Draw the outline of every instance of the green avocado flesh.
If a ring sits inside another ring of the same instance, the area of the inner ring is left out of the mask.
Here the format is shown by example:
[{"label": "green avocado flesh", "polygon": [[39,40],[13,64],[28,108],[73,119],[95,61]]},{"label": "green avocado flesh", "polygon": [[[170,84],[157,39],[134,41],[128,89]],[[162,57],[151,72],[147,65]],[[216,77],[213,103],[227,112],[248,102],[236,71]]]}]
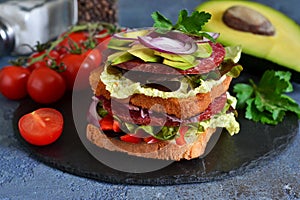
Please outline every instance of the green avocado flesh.
[{"label": "green avocado flesh", "polygon": [[194,56],[190,55],[182,55],[172,54],[166,53],[155,51],[154,50],[154,54],[162,57],[166,59],[179,62],[183,62],[190,63],[194,62],[195,58]]},{"label": "green avocado flesh", "polygon": [[132,55],[141,59],[146,62],[158,62],[160,61],[160,57],[159,57],[154,54],[154,51],[141,45],[133,45],[132,48],[126,51],[128,52]]},{"label": "green avocado flesh", "polygon": [[[299,57],[300,47],[300,26],[291,19],[282,13],[272,8],[255,2],[245,1],[208,1],[199,5],[195,10],[209,12],[212,16],[211,20],[202,29],[206,31],[221,33],[218,39],[219,42],[226,46],[233,46],[241,45],[242,47],[243,53],[268,60],[296,71],[300,72],[300,61]],[[271,36],[260,35],[236,30],[228,26],[223,22],[222,17],[225,11],[229,8],[238,5],[250,8],[260,13],[268,19],[276,29],[275,35]]]}]

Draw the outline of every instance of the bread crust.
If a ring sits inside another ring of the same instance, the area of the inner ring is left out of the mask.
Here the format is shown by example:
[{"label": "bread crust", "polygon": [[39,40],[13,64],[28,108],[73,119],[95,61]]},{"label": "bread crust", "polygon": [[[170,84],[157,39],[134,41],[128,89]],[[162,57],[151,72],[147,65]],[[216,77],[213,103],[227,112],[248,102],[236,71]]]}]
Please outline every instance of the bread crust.
[{"label": "bread crust", "polygon": [[[181,98],[169,98],[165,99],[160,97],[153,97],[147,96],[143,94],[135,94],[130,97],[129,102],[134,105],[146,109],[151,109],[157,112],[165,112],[170,115],[174,115],[178,118],[186,119],[196,115],[205,111],[211,102],[216,98],[220,96],[225,93],[228,89],[232,79],[232,77],[226,76],[226,79],[220,84],[213,87],[211,91],[207,93],[198,93],[195,97]],[[102,70],[100,68],[91,73],[90,79],[90,83],[94,92],[97,96],[104,96],[107,100],[111,99],[110,92],[106,90],[104,83],[99,79]],[[154,106],[158,104],[159,106]]]},{"label": "bread crust", "polygon": [[217,129],[209,128],[204,132],[198,135],[198,137],[193,143],[182,145],[181,146],[167,141],[163,141],[151,144],[143,142],[136,144],[132,143],[124,142],[118,139],[114,138],[107,137],[104,133],[101,132],[99,128],[89,123],[86,131],[88,140],[99,147],[112,151],[116,151],[126,153],[129,155],[147,158],[169,160],[174,160],[178,161],[182,159],[186,159],[188,160],[199,157],[204,154],[206,146],[208,142],[212,135]]}]

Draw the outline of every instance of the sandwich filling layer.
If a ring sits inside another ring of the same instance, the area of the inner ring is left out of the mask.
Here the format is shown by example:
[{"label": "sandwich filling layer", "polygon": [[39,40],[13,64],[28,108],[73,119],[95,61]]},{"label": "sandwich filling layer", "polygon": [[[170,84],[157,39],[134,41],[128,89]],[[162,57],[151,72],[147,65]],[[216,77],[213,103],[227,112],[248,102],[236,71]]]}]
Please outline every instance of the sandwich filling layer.
[{"label": "sandwich filling layer", "polygon": [[[186,143],[193,143],[198,137],[202,133],[208,128],[225,128],[232,135],[233,135],[239,132],[239,124],[235,118],[235,111],[236,99],[228,93],[226,93],[215,99],[205,111],[188,119],[180,119],[166,113],[158,113],[127,104],[118,103],[112,107],[113,103],[103,97],[94,97],[94,102],[92,110],[96,110],[98,119],[110,117],[112,120],[117,121],[120,128],[120,132],[108,131],[103,131],[108,137],[119,138],[125,134],[129,134],[134,137],[140,138],[154,138],[155,142],[166,141],[176,143],[176,139],[183,136]],[[100,127],[97,122],[95,126]]]},{"label": "sandwich filling layer", "polygon": [[[200,135],[210,128],[225,128],[231,136],[239,132],[239,124],[235,118],[236,113],[235,109],[236,99],[227,92],[232,79],[238,76],[243,68],[237,63],[240,57],[241,47],[223,47],[220,43],[196,39],[177,31],[163,32],[151,29],[128,33],[130,37],[125,33],[113,38],[110,43],[108,56],[99,78],[98,85],[94,87],[95,93],[94,101],[90,109],[91,115],[90,122],[101,129],[103,133],[110,137],[120,139],[124,136],[139,138],[135,141],[150,143],[166,141],[180,145],[195,142]],[[177,54],[173,53],[172,45],[180,50],[182,45],[190,45],[193,46]],[[163,50],[152,45],[149,41],[156,41],[158,46],[169,46],[167,51]],[[112,128],[105,128],[108,123]]]}]

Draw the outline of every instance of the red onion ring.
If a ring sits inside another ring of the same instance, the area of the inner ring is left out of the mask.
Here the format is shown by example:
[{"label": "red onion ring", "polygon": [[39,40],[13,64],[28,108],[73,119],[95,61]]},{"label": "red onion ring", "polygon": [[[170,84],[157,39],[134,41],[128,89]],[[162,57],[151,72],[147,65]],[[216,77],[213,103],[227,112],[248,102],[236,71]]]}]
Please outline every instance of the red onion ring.
[{"label": "red onion ring", "polygon": [[87,119],[88,123],[92,124],[97,127],[100,127],[99,122],[100,118],[101,119],[98,114],[97,111],[96,107],[98,102],[99,102],[99,99],[94,96],[92,99],[93,100],[91,104],[90,105],[87,115]]},{"label": "red onion ring", "polygon": [[197,49],[197,45],[193,39],[193,38],[179,32],[172,31],[164,34],[149,34],[146,36],[139,36],[138,39],[140,43],[149,48],[162,52],[176,54],[190,54],[194,53]]}]

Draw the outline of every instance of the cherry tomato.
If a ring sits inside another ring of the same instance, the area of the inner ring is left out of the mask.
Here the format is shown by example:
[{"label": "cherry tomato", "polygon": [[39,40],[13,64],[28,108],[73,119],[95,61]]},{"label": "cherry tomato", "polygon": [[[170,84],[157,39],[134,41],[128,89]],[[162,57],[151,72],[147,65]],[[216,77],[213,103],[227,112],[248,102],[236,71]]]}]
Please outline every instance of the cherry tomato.
[{"label": "cherry tomato", "polygon": [[111,36],[108,32],[108,30],[104,29],[102,30],[97,34],[93,37],[96,39],[96,40],[99,45],[100,43],[105,41],[111,37]]},{"label": "cherry tomato", "polygon": [[140,143],[142,140],[142,138],[135,137],[131,135],[127,134],[126,135],[120,136],[120,139],[125,142],[134,143]]},{"label": "cherry tomato", "polygon": [[[73,50],[76,49],[76,45],[78,48],[91,49],[102,43],[105,45],[101,45],[106,47],[109,42],[109,40],[108,40],[111,36],[106,29],[103,29],[96,34],[91,37],[93,38],[89,38],[90,36],[88,32],[89,31],[81,31],[70,33],[62,42],[61,41],[57,47],[58,51],[64,54],[68,52],[69,50]],[[59,37],[64,37],[66,33],[64,33]],[[92,46],[90,42],[94,43],[93,44]]]},{"label": "cherry tomato", "polygon": [[[69,90],[75,89],[77,90],[84,89],[88,87],[89,87],[89,77],[90,73],[100,65],[101,59],[101,54],[96,50],[90,50],[82,54],[67,54],[61,58],[61,64],[65,65],[65,70],[62,74],[66,81],[68,91]],[[75,81],[76,79],[76,84],[74,88],[73,88]]]},{"label": "cherry tomato", "polygon": [[113,129],[113,117],[111,115],[107,115],[105,116],[99,120],[99,124],[101,129],[104,131],[114,130]]},{"label": "cherry tomato", "polygon": [[18,66],[7,66],[3,68],[2,68],[0,72],[0,91],[3,95],[9,99],[16,100],[23,98],[27,95],[27,91],[26,86],[30,72],[28,69]]},{"label": "cherry tomato", "polygon": [[[46,67],[51,66],[53,60],[57,62],[60,56],[59,52],[55,50],[52,50],[48,53],[50,54],[42,59],[43,60],[37,61],[28,66],[28,68],[31,72],[32,71],[37,68],[42,67]],[[43,55],[47,52],[46,51],[42,51],[40,52],[36,52],[31,55],[28,61],[29,62],[33,59]]]},{"label": "cherry tomato", "polygon": [[57,72],[47,67],[42,67],[34,70],[31,74],[28,79],[27,85],[27,89],[30,96],[33,100],[39,103],[46,104],[52,103],[60,99],[64,94],[66,89],[66,85],[64,80],[61,75]]},{"label": "cherry tomato", "polygon": [[61,136],[64,122],[62,114],[58,111],[54,109],[50,108],[40,108],[30,113],[26,114],[19,119],[18,126],[21,135],[28,143],[39,146],[46,145],[50,144],[54,142]]},{"label": "cherry tomato", "polygon": [[96,49],[87,50],[85,53],[86,59],[91,61],[93,65],[93,69],[94,68],[100,67],[98,66],[100,65],[102,60],[102,56],[101,51],[98,50],[100,49],[94,48]]},{"label": "cherry tomato", "polygon": [[[77,32],[73,32],[68,35],[65,39],[58,44],[58,48],[61,52],[62,51],[70,49],[73,49],[75,45],[74,43],[75,43],[79,46],[77,47],[83,47],[84,42],[88,39],[89,35],[90,34],[86,31],[79,31]],[[60,37],[65,37],[65,34],[67,33],[63,33]]]},{"label": "cherry tomato", "polygon": [[188,130],[190,128],[187,126],[181,126],[179,130],[180,135],[181,136],[175,139],[177,145],[185,145],[186,143],[184,136]]}]

